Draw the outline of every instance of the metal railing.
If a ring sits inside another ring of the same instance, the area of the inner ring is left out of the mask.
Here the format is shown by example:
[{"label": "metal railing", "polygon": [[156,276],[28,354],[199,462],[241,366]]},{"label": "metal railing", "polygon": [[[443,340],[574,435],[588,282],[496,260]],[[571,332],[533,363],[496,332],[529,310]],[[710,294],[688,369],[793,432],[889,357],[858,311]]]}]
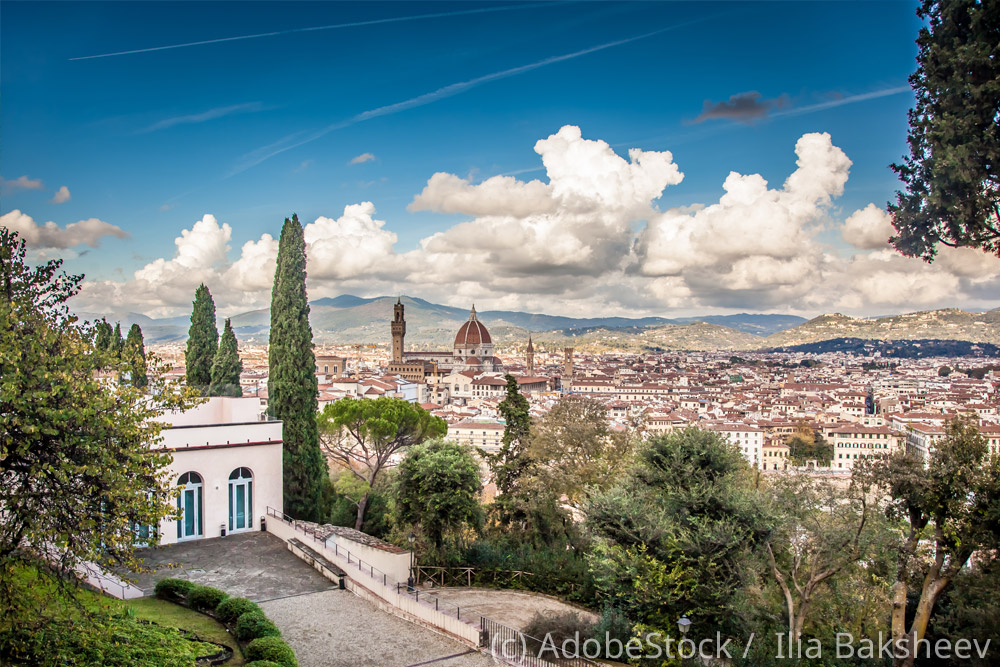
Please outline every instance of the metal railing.
[{"label": "metal railing", "polygon": [[598,666],[598,662],[564,651],[556,642],[538,639],[525,634],[520,631],[485,617],[481,617],[480,644],[496,659],[510,665],[520,667],[587,667]]},{"label": "metal railing", "polygon": [[368,575],[376,584],[380,584],[385,588],[396,591],[397,595],[411,597],[417,603],[470,624],[478,624],[480,617],[466,610],[464,618],[460,606],[431,594],[410,587],[407,583],[390,580],[386,573],[366,562],[349,550],[334,543],[330,545],[323,536],[317,534],[314,529],[271,507],[266,507],[267,515],[290,525],[297,531],[311,537],[325,548],[333,551],[336,556],[346,560],[352,571],[356,567],[360,573]]},{"label": "metal railing", "polygon": [[472,587],[474,583],[481,578],[478,574],[492,577],[494,583],[499,579],[503,579],[511,585],[535,574],[531,572],[516,570],[503,570],[487,568],[466,566],[451,567],[422,565],[414,565],[414,576],[418,584],[424,581],[429,581],[435,585],[443,587],[451,586],[465,586]]}]

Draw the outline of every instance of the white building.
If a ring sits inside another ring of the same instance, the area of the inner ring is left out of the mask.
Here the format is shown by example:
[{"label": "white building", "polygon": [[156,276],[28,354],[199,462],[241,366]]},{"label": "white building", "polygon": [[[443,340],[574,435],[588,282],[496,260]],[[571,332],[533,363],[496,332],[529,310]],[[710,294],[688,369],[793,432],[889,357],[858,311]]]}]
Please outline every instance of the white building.
[{"label": "white building", "polygon": [[266,419],[260,400],[256,398],[211,398],[206,403],[184,412],[167,413],[159,419],[169,425],[162,431],[160,441],[152,445],[152,449],[169,451],[173,458],[170,468],[172,482],[181,489],[176,503],[182,514],[181,520],[164,520],[158,528],[159,544],[168,544],[260,529],[260,521],[269,506],[280,510],[283,506],[282,475],[282,422]]},{"label": "white building", "polygon": [[456,424],[449,426],[447,438],[457,443],[477,448],[481,448],[487,452],[494,453],[500,449],[505,428],[504,423],[494,422],[480,422],[464,421]]},{"label": "white building", "polygon": [[764,440],[764,429],[744,424],[707,424],[705,428],[717,433],[738,448],[751,466],[758,469],[762,468],[764,460],[763,452]]},{"label": "white building", "polygon": [[896,431],[887,426],[873,426],[847,425],[827,430],[826,437],[833,447],[833,466],[839,468],[852,469],[859,458],[886,457],[902,449],[904,445],[903,437]]}]

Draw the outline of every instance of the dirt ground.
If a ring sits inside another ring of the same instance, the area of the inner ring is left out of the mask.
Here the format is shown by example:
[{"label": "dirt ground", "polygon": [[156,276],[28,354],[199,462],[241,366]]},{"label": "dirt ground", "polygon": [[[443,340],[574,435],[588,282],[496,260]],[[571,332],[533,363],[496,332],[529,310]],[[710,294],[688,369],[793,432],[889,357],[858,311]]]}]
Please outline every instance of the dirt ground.
[{"label": "dirt ground", "polygon": [[459,606],[464,610],[474,611],[479,614],[501,623],[520,630],[529,624],[535,613],[550,614],[574,611],[596,623],[599,618],[597,614],[554,598],[541,594],[517,591],[461,587],[463,588],[427,588],[427,592]]}]

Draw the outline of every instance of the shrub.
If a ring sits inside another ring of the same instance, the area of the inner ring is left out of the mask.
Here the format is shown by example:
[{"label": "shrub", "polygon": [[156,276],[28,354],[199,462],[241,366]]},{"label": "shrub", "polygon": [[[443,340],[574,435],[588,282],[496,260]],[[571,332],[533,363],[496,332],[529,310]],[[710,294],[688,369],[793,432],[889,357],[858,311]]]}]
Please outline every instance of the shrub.
[{"label": "shrub", "polygon": [[268,660],[256,660],[252,662],[245,663],[245,667],[282,667],[282,665],[278,663]]},{"label": "shrub", "polygon": [[236,598],[228,598],[224,600],[216,607],[215,612],[216,617],[225,624],[230,625],[234,624],[240,616],[248,612],[259,612],[260,608],[257,604],[245,598],[238,597]]},{"label": "shrub", "polygon": [[542,646],[552,646],[561,647],[566,640],[576,640],[578,647],[585,640],[593,637],[595,624],[577,612],[571,611],[562,612],[536,613],[522,632],[530,638],[539,639],[543,642],[528,640],[529,650],[533,648],[538,656]]},{"label": "shrub", "polygon": [[202,611],[214,611],[218,605],[228,597],[225,592],[215,588],[206,586],[195,586],[188,595],[188,602],[192,608]]},{"label": "shrub", "polygon": [[172,600],[183,599],[189,595],[196,585],[188,580],[173,578],[165,578],[157,582],[154,591],[157,598]]},{"label": "shrub", "polygon": [[279,637],[261,637],[250,642],[245,653],[248,662],[265,660],[273,662],[284,667],[298,667],[298,662],[292,649]]},{"label": "shrub", "polygon": [[235,636],[241,641],[249,641],[257,638],[266,637],[280,637],[280,630],[265,616],[263,612],[259,611],[249,611],[243,614],[238,618],[235,629]]},{"label": "shrub", "polygon": [[602,612],[602,616],[594,628],[592,636],[597,639],[600,646],[602,657],[612,659],[606,653],[612,641],[617,640],[624,646],[632,636],[632,624],[622,611],[611,607],[605,607]]}]

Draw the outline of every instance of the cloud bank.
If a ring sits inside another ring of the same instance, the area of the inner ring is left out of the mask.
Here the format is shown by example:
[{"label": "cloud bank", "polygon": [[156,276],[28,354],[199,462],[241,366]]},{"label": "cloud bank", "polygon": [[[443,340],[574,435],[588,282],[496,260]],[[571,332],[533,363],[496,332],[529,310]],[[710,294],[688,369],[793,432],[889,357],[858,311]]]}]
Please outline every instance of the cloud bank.
[{"label": "cloud bank", "polygon": [[[321,216],[304,226],[311,298],[347,293],[370,295],[403,292],[454,305],[487,304],[491,308],[582,314],[667,314],[673,311],[774,310],[807,314],[835,310],[861,315],[956,305],[990,307],[1000,295],[1000,259],[972,250],[944,250],[933,265],[897,254],[886,244],[891,231],[887,214],[873,204],[840,218],[835,206],[850,177],[851,160],[826,133],[805,133],[789,150],[789,173],[781,184],[769,184],[760,174],[729,173],[716,200],[660,210],[657,203],[665,191],[685,178],[670,152],[633,149],[620,156],[604,141],[585,138],[578,127],[568,126],[534,144],[546,176],[532,181],[501,175],[478,182],[449,173],[433,173],[408,209],[461,217],[450,227],[421,239],[416,248],[400,249],[391,223],[378,219],[373,202],[348,203],[339,215]],[[221,311],[229,314],[268,304],[278,242],[268,234],[242,244],[236,257],[231,256],[232,227],[207,214],[178,236],[173,257],[157,259],[136,272],[130,280],[85,283],[82,308],[127,308],[153,314],[181,314],[189,310],[195,287],[203,281],[211,288]]]},{"label": "cloud bank", "polygon": [[53,220],[40,225],[30,216],[16,209],[0,216],[0,226],[16,232],[23,238],[28,246],[34,249],[68,249],[84,244],[92,248],[98,247],[102,238],[109,235],[118,238],[128,238],[128,233],[116,226],[95,218],[84,220],[69,224],[64,228],[59,227]]}]

